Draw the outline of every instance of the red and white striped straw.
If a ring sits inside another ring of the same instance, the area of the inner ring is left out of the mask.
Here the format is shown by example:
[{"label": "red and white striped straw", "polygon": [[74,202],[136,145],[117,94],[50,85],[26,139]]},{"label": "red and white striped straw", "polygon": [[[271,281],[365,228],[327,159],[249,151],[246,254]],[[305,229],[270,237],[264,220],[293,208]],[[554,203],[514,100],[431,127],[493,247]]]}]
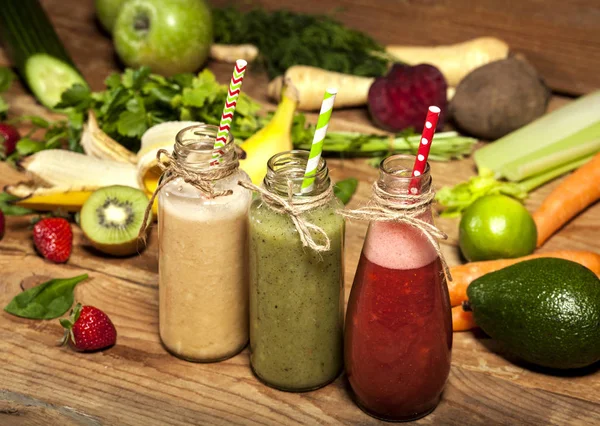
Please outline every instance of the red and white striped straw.
[{"label": "red and white striped straw", "polygon": [[435,106],[429,106],[426,118],[417,154],[412,173],[413,178],[409,186],[409,193],[414,195],[419,193],[420,189],[420,179],[417,178],[424,173],[426,167],[432,141],[441,111],[439,107]]},{"label": "red and white striped straw", "polygon": [[242,59],[238,59],[235,64],[226,99],[225,105],[222,114],[214,146],[214,151],[210,165],[213,166],[220,164],[220,160],[223,154],[222,147],[224,147],[227,142],[234,115],[238,97],[241,91],[243,80],[247,65],[246,61]]}]

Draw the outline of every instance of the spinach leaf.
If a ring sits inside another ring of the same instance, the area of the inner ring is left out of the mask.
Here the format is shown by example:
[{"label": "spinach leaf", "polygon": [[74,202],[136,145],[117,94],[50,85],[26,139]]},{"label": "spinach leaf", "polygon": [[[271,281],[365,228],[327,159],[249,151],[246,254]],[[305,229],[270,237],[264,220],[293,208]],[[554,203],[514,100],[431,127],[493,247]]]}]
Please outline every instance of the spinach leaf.
[{"label": "spinach leaf", "polygon": [[355,178],[349,178],[338,182],[334,186],[334,193],[345,205],[349,202],[356,191],[358,184],[358,180]]},{"label": "spinach leaf", "polygon": [[9,313],[20,317],[32,319],[53,319],[62,316],[72,306],[74,299],[73,290],[78,283],[88,278],[87,273],[73,278],[59,279],[53,279],[25,291],[14,297],[4,310]]}]

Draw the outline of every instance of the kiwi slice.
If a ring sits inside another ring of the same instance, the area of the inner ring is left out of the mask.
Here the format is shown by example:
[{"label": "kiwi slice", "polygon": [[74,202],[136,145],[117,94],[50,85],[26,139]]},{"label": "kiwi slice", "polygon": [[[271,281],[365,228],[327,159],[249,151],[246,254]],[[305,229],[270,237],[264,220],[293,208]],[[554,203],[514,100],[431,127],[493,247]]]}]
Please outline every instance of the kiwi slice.
[{"label": "kiwi slice", "polygon": [[104,253],[117,256],[124,256],[133,254],[138,252],[138,236],[149,200],[148,196],[142,191],[131,187],[116,185],[97,189],[83,205],[80,215],[80,225],[85,235],[96,249]]}]

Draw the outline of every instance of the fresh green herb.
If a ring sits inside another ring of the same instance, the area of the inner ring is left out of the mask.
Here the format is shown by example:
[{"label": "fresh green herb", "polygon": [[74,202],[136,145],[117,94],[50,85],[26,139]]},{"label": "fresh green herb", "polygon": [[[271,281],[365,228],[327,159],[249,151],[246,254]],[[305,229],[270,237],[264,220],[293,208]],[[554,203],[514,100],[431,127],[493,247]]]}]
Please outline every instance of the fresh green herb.
[{"label": "fresh green herb", "polygon": [[334,193],[345,205],[349,202],[356,191],[358,184],[358,180],[355,178],[349,178],[337,182],[334,186]]},{"label": "fresh green herb", "polygon": [[9,313],[20,317],[32,319],[53,319],[62,316],[72,306],[74,299],[73,291],[76,285],[89,277],[86,273],[72,278],[60,279],[53,279],[25,291],[14,297],[4,310]]},{"label": "fresh green herb", "polygon": [[10,216],[21,216],[31,214],[35,211],[15,205],[11,203],[21,198],[9,194],[4,192],[0,193],[0,194],[0,209],[5,215]]},{"label": "fresh green herb", "polygon": [[292,65],[308,65],[334,71],[362,76],[380,76],[386,72],[389,60],[385,53],[384,47],[362,32],[350,29],[328,16],[302,14],[284,10],[269,12],[258,8],[246,13],[230,7],[213,9],[213,15],[215,42],[225,44],[253,44],[260,50],[258,61],[272,78],[282,74]]},{"label": "fresh green herb", "polygon": [[[218,124],[227,93],[227,86],[218,83],[213,73],[206,69],[197,75],[191,74],[182,74],[167,78],[150,73],[149,67],[143,67],[136,70],[128,69],[122,74],[112,74],[105,81],[108,90],[101,92],[92,92],[85,86],[76,84],[62,94],[62,98],[57,107],[67,112],[69,124],[68,129],[78,140],[81,134],[82,124],[89,108],[94,110],[99,124],[103,131],[129,149],[135,152],[139,150],[141,137],[147,129],[161,122],[183,120],[196,120],[211,124]],[[253,134],[265,124],[264,120],[257,114],[262,106],[243,93],[239,97],[231,133],[237,139],[245,139]]]},{"label": "fresh green herb", "polygon": [[[0,67],[0,93],[7,91],[9,89],[14,78],[14,75],[10,69],[6,67]],[[0,96],[0,120],[6,119],[6,114],[8,110],[8,103]]]}]

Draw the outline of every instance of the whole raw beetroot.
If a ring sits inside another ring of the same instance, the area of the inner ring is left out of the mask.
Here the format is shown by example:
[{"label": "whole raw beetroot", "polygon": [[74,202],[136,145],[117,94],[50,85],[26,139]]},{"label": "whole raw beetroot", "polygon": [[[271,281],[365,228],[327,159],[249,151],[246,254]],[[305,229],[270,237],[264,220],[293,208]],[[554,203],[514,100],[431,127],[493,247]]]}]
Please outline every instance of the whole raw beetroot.
[{"label": "whole raw beetroot", "polygon": [[441,72],[434,66],[427,64],[412,66],[401,64],[394,64],[386,76],[377,78],[370,87],[368,98],[368,105],[372,119],[377,126],[389,131],[397,132],[412,127],[415,131],[420,132],[424,125],[428,107],[434,105],[439,107],[441,111],[437,128],[443,127],[446,118],[447,100],[447,83]]}]

